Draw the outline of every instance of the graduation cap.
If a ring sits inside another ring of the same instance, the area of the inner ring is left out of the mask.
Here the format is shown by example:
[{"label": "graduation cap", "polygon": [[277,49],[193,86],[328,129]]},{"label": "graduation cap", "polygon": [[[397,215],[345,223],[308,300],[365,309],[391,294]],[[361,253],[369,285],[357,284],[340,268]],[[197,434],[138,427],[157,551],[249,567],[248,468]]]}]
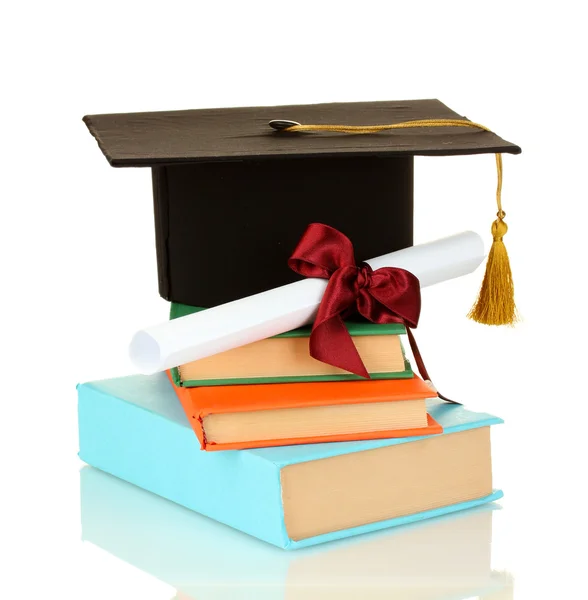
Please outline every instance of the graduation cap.
[{"label": "graduation cap", "polygon": [[512,279],[501,237],[507,232],[500,200],[502,153],[520,154],[521,149],[480,125],[468,121],[437,100],[353,103],[97,115],[83,118],[110,164],[115,167],[150,167],[152,172],[159,285],[160,295],[169,301],[208,308],[289,283],[299,278],[286,264],[307,224],[321,222],[344,232],[353,242],[358,259],[381,255],[413,245],[413,157],[417,155],[438,156],[496,153],[499,179],[497,218],[493,226],[494,241],[479,301],[470,315],[478,321],[496,324],[514,321],[514,300],[506,299],[506,307],[497,307],[496,297],[512,295]]}]

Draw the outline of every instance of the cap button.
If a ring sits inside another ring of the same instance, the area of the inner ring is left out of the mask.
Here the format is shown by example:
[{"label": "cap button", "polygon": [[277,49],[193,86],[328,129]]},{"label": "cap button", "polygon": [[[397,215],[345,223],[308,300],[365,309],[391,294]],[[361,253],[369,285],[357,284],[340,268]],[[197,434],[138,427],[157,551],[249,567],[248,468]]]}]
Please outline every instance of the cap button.
[{"label": "cap button", "polygon": [[271,120],[268,125],[275,130],[280,131],[288,128],[294,126],[300,125],[301,124],[295,121],[289,120],[277,119],[279,120]]}]

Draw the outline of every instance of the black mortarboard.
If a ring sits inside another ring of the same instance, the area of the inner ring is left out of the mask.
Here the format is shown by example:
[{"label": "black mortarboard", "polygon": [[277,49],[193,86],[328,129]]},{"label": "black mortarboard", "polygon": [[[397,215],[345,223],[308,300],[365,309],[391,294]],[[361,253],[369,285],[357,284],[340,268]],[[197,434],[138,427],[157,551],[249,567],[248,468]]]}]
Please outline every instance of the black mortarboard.
[{"label": "black mortarboard", "polygon": [[288,283],[298,278],[287,266],[287,260],[309,222],[323,222],[340,230],[351,238],[359,261],[413,245],[413,155],[443,156],[488,153],[519,153],[521,149],[489,131],[475,128],[444,126],[409,128],[368,135],[343,135],[325,130],[321,134],[276,132],[268,125],[271,120],[291,119],[301,123],[368,126],[422,120],[465,119],[437,100],[410,101],[324,104],[316,105],[215,109],[85,116],[84,120],[112,167],[148,167],[152,169],[159,285],[161,297],[188,305],[210,307]]}]

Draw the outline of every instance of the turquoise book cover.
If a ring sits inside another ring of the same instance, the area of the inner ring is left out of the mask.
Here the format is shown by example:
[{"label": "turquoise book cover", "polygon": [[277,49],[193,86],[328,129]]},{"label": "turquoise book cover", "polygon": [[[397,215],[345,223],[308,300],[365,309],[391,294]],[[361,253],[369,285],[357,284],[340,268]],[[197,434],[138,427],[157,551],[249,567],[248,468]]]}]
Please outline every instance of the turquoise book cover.
[{"label": "turquoise book cover", "polygon": [[[151,376],[132,376],[78,385],[80,458],[86,463],[181,505],[281,548],[292,550],[434,517],[483,504],[500,498],[503,494],[497,490],[480,497],[399,517],[380,520],[294,540],[286,528],[281,473],[289,467],[386,448],[398,447],[438,436],[304,445],[209,453],[203,452],[171,385],[164,373]],[[442,436],[488,427],[503,421],[489,414],[471,412],[464,407],[434,400],[428,404],[429,413],[445,428]],[[338,503],[344,505],[350,490],[341,490]]]}]

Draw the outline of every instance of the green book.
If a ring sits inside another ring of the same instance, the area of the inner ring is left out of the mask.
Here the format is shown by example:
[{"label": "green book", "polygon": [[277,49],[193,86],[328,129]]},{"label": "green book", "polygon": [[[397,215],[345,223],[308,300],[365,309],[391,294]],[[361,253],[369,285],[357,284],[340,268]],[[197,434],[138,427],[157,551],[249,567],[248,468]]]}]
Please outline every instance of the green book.
[{"label": "green book", "polygon": [[[361,377],[316,360],[309,356],[308,343],[312,327],[306,326],[171,369],[175,385],[187,387],[273,383],[294,383],[361,380]],[[400,336],[407,333],[403,324],[375,324],[361,318],[344,322],[372,379],[396,379],[413,377],[413,372],[405,354]],[[170,319],[182,317],[204,309],[172,302],[170,312]]]}]

